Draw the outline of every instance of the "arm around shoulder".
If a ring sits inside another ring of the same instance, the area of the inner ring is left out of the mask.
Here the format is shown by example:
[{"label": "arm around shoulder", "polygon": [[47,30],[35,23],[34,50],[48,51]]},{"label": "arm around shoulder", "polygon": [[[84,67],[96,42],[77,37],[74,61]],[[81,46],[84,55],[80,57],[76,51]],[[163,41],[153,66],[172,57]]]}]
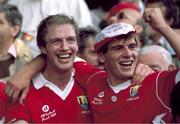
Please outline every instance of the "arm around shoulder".
[{"label": "arm around shoulder", "polygon": [[11,77],[9,79],[7,82],[6,89],[6,93],[7,95],[15,100],[16,100],[21,92],[22,92],[21,98],[20,100],[22,103],[22,100],[26,97],[29,87],[31,79],[39,72],[42,71],[46,63],[45,63],[43,55],[41,55],[39,56],[30,62],[23,66],[23,68],[22,68],[15,74]]}]

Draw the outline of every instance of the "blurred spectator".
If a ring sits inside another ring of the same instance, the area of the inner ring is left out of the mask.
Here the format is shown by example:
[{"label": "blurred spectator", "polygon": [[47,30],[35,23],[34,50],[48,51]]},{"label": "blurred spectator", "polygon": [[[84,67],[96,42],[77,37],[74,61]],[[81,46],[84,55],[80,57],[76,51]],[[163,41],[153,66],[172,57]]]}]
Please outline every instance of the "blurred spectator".
[{"label": "blurred spectator", "polygon": [[[166,7],[164,3],[160,0],[147,0],[145,3],[145,7],[148,8],[160,8],[163,15],[163,17],[165,17],[166,9]],[[162,42],[160,33],[159,33],[155,31],[148,25],[148,30],[149,36],[151,39],[153,43],[151,44],[161,44],[161,42]]]},{"label": "blurred spectator", "polygon": [[171,71],[175,69],[175,67],[172,61],[172,59],[170,53],[164,48],[160,46],[156,45],[149,45],[151,46],[146,46],[141,48],[139,52],[139,55],[138,62],[141,63],[148,65],[149,67],[155,71],[160,71],[167,70]]},{"label": "blurred spectator", "polygon": [[8,0],[0,0],[0,4],[4,4],[7,3]]},{"label": "blurred spectator", "polygon": [[101,29],[105,27],[104,25],[105,23],[104,18],[106,17],[104,17],[111,7],[117,4],[118,2],[119,4],[119,0],[85,0],[87,3],[90,9],[93,22],[93,24],[98,28],[96,29],[100,28],[101,28]]},{"label": "blurred spectator", "polygon": [[32,41],[31,41],[27,44],[31,49],[33,56],[33,57],[37,56],[40,52],[39,48],[37,46],[35,36],[36,38],[37,28],[37,27],[40,21],[49,15],[51,15],[59,13],[64,13],[69,14],[69,11],[67,6],[65,2],[65,0],[51,0],[53,1],[47,0],[9,0],[8,2],[17,6],[23,17],[22,30],[22,32],[28,33],[32,37]]},{"label": "blurred spectator", "polygon": [[31,53],[27,46],[26,46],[24,42],[17,38],[18,35],[20,31],[22,21],[22,17],[18,10],[14,5],[6,4],[0,4],[0,23],[1,21],[0,28],[0,70],[0,79],[5,81],[10,76],[16,72],[21,66],[32,59]]},{"label": "blurred spectator", "polygon": [[[161,10],[165,19],[167,24],[173,28],[176,27],[176,26],[179,22],[179,10],[177,6],[175,5],[173,1],[161,0],[146,0],[145,2],[146,8],[154,8],[159,7]],[[175,52],[164,37],[159,33],[158,32],[153,30],[149,25],[148,27],[148,34],[151,40],[151,43],[149,44],[157,44],[162,46],[169,51],[173,59],[173,64],[174,62],[175,66],[180,67],[180,63],[176,56],[176,53]]]},{"label": "blurred spectator", "polygon": [[66,3],[71,16],[73,16],[76,21],[78,25],[78,27],[82,28],[88,26],[93,26],[93,24],[91,16],[90,11],[86,2],[84,1],[86,0],[65,0]]},{"label": "blurred spectator", "polygon": [[37,30],[37,26],[41,20],[48,16],[48,15],[52,15],[60,13],[70,15],[74,17],[80,27],[84,27],[88,25],[93,25],[88,7],[85,2],[84,0],[51,0],[53,1],[47,0],[9,0],[9,3],[11,3],[17,6],[22,14],[23,16],[23,20],[22,31],[26,33],[28,35],[32,35],[30,39],[32,39],[32,41],[28,43],[32,51],[33,55],[33,57],[37,56],[40,52],[39,48],[37,46],[36,41],[35,39]]},{"label": "blurred spectator", "polygon": [[140,17],[141,19],[141,14],[138,12],[140,11],[137,5],[133,3],[127,2],[121,2],[123,3],[119,3],[112,7],[109,12],[107,20],[108,25],[114,23],[115,23],[124,19],[125,20],[126,18],[126,21],[130,21],[127,23],[134,24],[132,25],[136,24],[137,21]]},{"label": "blurred spectator", "polygon": [[122,2],[131,2],[135,4],[139,7],[141,14],[143,14],[145,7],[144,9],[144,4],[142,0],[119,0]]},{"label": "blurred spectator", "polygon": [[79,45],[78,55],[79,57],[84,59],[85,60],[89,63],[95,66],[99,66],[97,59],[97,55],[95,49],[94,50],[95,37],[97,33],[97,31],[91,27],[88,27],[84,28],[80,28],[79,38],[78,47]]}]

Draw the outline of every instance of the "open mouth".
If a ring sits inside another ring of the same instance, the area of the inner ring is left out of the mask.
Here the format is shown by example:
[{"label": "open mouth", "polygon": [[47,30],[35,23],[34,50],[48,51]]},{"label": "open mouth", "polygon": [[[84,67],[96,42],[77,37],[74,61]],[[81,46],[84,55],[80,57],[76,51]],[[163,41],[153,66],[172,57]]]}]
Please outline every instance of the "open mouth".
[{"label": "open mouth", "polygon": [[69,59],[71,55],[72,54],[59,54],[56,56],[60,59]]},{"label": "open mouth", "polygon": [[132,66],[133,62],[134,61],[124,61],[119,63],[121,64],[119,65],[126,67]]}]

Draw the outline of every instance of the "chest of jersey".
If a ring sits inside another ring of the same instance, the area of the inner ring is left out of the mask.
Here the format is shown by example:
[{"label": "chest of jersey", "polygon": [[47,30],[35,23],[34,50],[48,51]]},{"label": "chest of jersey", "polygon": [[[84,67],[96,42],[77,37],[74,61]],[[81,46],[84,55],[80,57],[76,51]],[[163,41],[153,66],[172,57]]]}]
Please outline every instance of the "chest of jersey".
[{"label": "chest of jersey", "polygon": [[65,100],[62,99],[56,94],[51,90],[50,90],[46,87],[42,87],[42,88],[37,91],[39,92],[34,92],[32,91],[28,97],[28,101],[26,103],[26,108],[28,108],[29,117],[33,117],[31,119],[32,122],[44,122],[42,123],[55,122],[53,123],[62,122],[72,123],[77,122],[91,122],[90,118],[91,112],[90,112],[88,103],[87,98],[83,90],[82,90],[76,85],[75,84],[72,90]]},{"label": "chest of jersey", "polygon": [[103,77],[105,78],[95,78],[90,80],[87,88],[87,92],[89,97],[89,101],[91,105],[93,112],[94,121],[97,122],[109,122],[117,123],[121,122],[125,123],[135,122],[133,123],[145,122],[147,123],[152,121],[157,115],[164,113],[168,111],[168,109],[164,107],[158,98],[158,96],[156,90],[156,83],[155,83],[153,78],[147,81],[143,82],[143,85],[130,86],[127,88],[123,90],[118,93],[116,93],[110,88],[108,83],[107,82],[107,78]]}]

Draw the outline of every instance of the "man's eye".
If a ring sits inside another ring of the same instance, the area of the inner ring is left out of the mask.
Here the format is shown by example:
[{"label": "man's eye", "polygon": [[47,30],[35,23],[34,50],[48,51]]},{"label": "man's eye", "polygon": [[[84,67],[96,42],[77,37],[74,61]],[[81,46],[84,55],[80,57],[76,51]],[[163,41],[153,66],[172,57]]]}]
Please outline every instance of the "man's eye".
[{"label": "man's eye", "polygon": [[117,51],[122,49],[122,47],[120,46],[116,46],[111,48],[113,52],[114,51]]},{"label": "man's eye", "polygon": [[124,13],[119,13],[118,15],[118,19],[122,19],[124,17]]},{"label": "man's eye", "polygon": [[51,43],[49,44],[56,45],[57,45],[61,42],[58,40],[53,40],[49,42]]},{"label": "man's eye", "polygon": [[137,44],[132,44],[128,46],[130,47],[128,48],[135,49],[137,48]]},{"label": "man's eye", "polygon": [[69,38],[67,39],[68,43],[74,43],[76,40],[76,38]]}]

